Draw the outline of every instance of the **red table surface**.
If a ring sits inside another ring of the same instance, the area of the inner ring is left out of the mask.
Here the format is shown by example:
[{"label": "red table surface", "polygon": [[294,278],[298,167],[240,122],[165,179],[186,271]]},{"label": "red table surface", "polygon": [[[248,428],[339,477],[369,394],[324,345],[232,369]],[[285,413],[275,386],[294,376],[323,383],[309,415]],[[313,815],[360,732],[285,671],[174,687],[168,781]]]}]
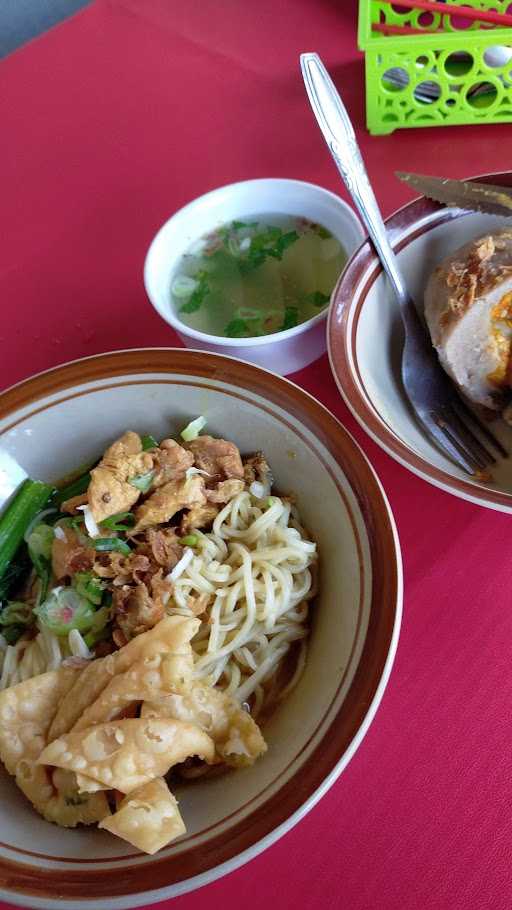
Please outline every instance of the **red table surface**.
[{"label": "red table surface", "polygon": [[[364,128],[364,63],[356,48],[356,3],[352,0],[262,0],[256,4],[225,0],[103,0],[4,61],[0,67],[0,162],[2,237],[0,257],[1,341],[0,379],[4,386],[65,360],[119,347],[177,345],[177,338],[148,305],[142,282],[143,259],[152,235],[169,214],[195,196],[224,183],[252,177],[285,176],[313,181],[345,195],[306,101],[298,69],[298,52],[317,49],[330,69],[356,125],[370,175],[385,214],[411,197],[392,175],[394,168],[458,176],[508,168],[511,126],[408,130],[386,137],[370,137]],[[510,717],[512,710],[512,620],[506,516],[484,510],[436,490],[394,463],[358,428],[338,395],[325,357],[293,378],[332,409],[362,444],[386,488],[398,525],[404,554],[405,612],[397,659],[382,706],[360,750],[330,792],[298,826],[251,863],[199,891],[174,900],[173,910],[194,910],[213,900],[215,906],[257,908],[267,906],[360,910],[509,908],[512,904],[512,794]]]}]

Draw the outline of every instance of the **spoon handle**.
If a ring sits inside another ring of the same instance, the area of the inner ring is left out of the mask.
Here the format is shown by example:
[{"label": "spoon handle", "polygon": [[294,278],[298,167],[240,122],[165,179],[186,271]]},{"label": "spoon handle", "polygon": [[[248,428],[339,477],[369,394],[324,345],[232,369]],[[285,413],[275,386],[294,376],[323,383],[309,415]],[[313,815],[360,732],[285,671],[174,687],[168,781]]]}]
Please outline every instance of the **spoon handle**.
[{"label": "spoon handle", "polygon": [[383,267],[391,283],[399,303],[404,310],[409,306],[409,296],[395,256],[390,245],[385,226],[363,162],[350,118],[332,81],[319,56],[315,53],[304,53],[300,58],[302,74],[309,99],[322,133],[333,158],[380,258]]}]

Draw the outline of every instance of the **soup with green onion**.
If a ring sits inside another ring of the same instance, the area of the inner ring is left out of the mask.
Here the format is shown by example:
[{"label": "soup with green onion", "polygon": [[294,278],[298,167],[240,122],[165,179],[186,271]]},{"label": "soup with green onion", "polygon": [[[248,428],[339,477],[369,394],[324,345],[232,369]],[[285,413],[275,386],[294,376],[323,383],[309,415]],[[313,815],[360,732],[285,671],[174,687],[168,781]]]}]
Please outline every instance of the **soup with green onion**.
[{"label": "soup with green onion", "polygon": [[340,242],[322,225],[297,217],[268,215],[255,220],[236,220],[220,227],[194,244],[183,257],[171,285],[173,303],[181,320],[192,328],[213,335],[237,338],[261,336],[286,330],[305,322],[325,308],[347,257]]}]

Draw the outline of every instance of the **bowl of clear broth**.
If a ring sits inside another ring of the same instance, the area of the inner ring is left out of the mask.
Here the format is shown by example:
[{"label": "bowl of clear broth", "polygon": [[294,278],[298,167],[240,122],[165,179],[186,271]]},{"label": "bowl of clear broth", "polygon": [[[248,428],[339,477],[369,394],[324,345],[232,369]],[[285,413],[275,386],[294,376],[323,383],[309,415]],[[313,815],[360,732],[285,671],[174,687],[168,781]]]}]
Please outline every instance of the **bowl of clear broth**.
[{"label": "bowl of clear broth", "polygon": [[186,346],[238,357],[285,375],[303,368],[323,354],[326,348],[326,318],[331,296],[348,260],[364,239],[364,231],[354,211],[338,196],[316,185],[295,180],[273,178],[245,181],[218,188],[194,200],[170,217],[160,229],[150,245],[144,266],[144,282],[149,299],[160,316],[174,328]]}]

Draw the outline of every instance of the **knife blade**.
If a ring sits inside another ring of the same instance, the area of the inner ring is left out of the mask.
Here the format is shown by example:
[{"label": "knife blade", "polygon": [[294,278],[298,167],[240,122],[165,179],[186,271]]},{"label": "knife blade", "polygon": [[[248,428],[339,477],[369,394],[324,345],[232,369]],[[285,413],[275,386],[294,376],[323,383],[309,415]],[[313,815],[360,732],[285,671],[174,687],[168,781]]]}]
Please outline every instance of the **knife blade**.
[{"label": "knife blade", "polygon": [[489,184],[446,178],[441,178],[404,172],[395,172],[396,176],[411,187],[429,198],[446,205],[469,210],[474,210],[506,217],[512,216],[512,188],[497,186]]}]

